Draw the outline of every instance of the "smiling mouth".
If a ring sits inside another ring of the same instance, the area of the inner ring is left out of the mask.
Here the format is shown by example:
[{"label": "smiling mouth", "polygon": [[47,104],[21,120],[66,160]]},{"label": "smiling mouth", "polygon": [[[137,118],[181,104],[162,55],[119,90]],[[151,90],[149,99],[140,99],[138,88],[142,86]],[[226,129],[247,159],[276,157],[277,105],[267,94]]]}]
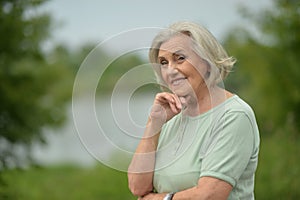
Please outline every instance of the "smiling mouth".
[{"label": "smiling mouth", "polygon": [[183,78],[178,78],[171,81],[171,85],[175,86],[179,85],[188,78],[184,77],[181,77]]}]

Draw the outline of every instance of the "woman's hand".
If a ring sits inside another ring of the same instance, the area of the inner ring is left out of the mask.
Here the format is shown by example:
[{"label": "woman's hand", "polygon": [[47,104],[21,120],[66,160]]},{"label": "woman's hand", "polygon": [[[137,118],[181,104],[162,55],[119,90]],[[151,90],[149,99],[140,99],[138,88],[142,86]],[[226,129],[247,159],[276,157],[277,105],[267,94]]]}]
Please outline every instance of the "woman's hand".
[{"label": "woman's hand", "polygon": [[166,122],[176,115],[181,111],[182,107],[180,100],[177,95],[170,93],[165,92],[161,93],[158,93],[155,98],[151,111],[150,116],[151,122],[159,126],[161,126]]},{"label": "woman's hand", "polygon": [[163,200],[163,199],[166,195],[166,193],[150,193],[148,194],[143,197],[139,197],[138,200]]}]

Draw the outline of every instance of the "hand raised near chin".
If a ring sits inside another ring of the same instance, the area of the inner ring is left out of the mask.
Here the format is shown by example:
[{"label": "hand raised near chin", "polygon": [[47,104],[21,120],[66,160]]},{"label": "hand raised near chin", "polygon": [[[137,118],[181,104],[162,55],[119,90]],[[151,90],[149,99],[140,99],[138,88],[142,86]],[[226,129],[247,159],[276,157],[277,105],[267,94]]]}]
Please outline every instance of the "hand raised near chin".
[{"label": "hand raised near chin", "polygon": [[166,122],[176,115],[181,111],[182,107],[181,103],[179,99],[176,95],[171,93],[164,92],[162,93],[158,93],[155,98],[154,101],[150,114],[150,118],[152,122],[159,126],[161,126]]}]

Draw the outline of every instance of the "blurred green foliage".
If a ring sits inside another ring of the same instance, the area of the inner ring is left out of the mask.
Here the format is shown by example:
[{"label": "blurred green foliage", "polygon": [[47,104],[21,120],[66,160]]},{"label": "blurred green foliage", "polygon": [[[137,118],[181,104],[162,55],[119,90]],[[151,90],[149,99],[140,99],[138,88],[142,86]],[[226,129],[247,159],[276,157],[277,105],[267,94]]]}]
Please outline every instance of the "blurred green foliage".
[{"label": "blurred green foliage", "polygon": [[256,173],[255,184],[255,193],[256,199],[290,199],[288,200],[300,199],[300,192],[299,188],[300,182],[299,178],[300,173],[299,162],[300,144],[300,140],[296,140],[291,138],[286,138],[289,133],[281,134],[275,133],[271,136],[265,136],[261,138],[261,142],[259,159],[258,168]]},{"label": "blurred green foliage", "polygon": [[300,183],[298,179],[300,175],[299,161],[298,156],[300,152],[300,75],[299,67],[300,59],[300,1],[292,0],[273,0],[273,6],[257,12],[251,12],[245,7],[240,8],[241,15],[245,18],[246,21],[242,28],[233,29],[225,41],[226,49],[238,59],[237,66],[233,71],[226,83],[227,87],[241,96],[251,104],[256,114],[261,134],[261,147],[258,167],[256,175],[256,180],[255,191],[257,199],[299,199],[300,195],[298,187]]},{"label": "blurred green foliage", "polygon": [[1,144],[0,153],[0,168],[5,167],[10,163],[15,162],[14,149],[14,144],[23,145],[28,147],[33,140],[43,141],[42,133],[42,129],[48,126],[56,126],[61,124],[65,119],[64,107],[71,94],[70,89],[72,77],[70,70],[64,65],[59,65],[47,62],[45,54],[42,50],[42,46],[45,40],[49,37],[51,25],[51,19],[49,15],[44,13],[38,13],[36,9],[46,1],[42,0],[2,0],[0,4],[0,33],[1,37],[0,46],[0,91],[1,95],[0,102],[0,140]]},{"label": "blurred green foliage", "polygon": [[[258,13],[252,13],[242,7],[241,12],[248,21],[247,26],[233,30],[226,40],[226,46],[230,53],[235,56],[238,60],[237,66],[228,82],[228,86],[249,101],[255,109],[262,134],[268,134],[280,129],[294,135],[299,135],[300,127],[300,73],[299,69],[300,57],[300,1],[290,0],[274,0],[274,7],[268,8]],[[255,27],[257,34],[247,31],[247,27]]]},{"label": "blurred green foliage", "polygon": [[[114,59],[111,59],[111,61],[108,65],[100,79],[98,83],[97,92],[98,95],[105,94],[112,92],[118,81],[123,76],[130,70],[133,68],[143,65],[146,62],[135,52],[129,52],[129,53],[119,56]],[[130,87],[131,84],[129,80],[124,87]],[[141,78],[142,77],[145,76],[149,76],[149,74],[139,74]]]},{"label": "blurred green foliage", "polygon": [[[0,142],[0,169],[12,166],[17,166],[22,165],[20,155],[16,155],[15,148],[22,146],[24,150],[22,157],[27,156],[30,162],[30,147],[33,142],[39,142],[46,143],[43,132],[45,128],[56,128],[63,124],[66,118],[66,106],[70,103],[75,75],[79,69],[84,59],[94,47],[94,44],[86,44],[73,51],[62,45],[58,45],[47,51],[43,50],[43,46],[46,40],[50,37],[53,26],[52,18],[49,14],[41,12],[38,8],[46,2],[46,0],[2,0],[0,3],[0,34],[1,38],[0,43]],[[117,80],[129,69],[142,63],[142,60],[136,55],[125,55],[114,60],[109,66],[100,80],[99,87],[101,92],[111,91]],[[103,49],[98,49],[99,57],[104,58],[101,62],[111,59],[109,55]],[[89,79],[88,75],[86,79],[79,83],[82,86],[84,94],[84,85],[88,85]],[[95,71],[89,71],[90,74],[96,74]]]}]

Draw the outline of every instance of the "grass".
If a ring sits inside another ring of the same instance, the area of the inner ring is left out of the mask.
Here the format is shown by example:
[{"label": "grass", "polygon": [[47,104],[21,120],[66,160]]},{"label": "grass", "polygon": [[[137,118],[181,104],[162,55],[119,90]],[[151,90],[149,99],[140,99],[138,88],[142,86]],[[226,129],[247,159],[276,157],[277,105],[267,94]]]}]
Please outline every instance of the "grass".
[{"label": "grass", "polygon": [[[2,173],[2,186],[0,185],[0,199],[19,200],[63,200],[67,199],[76,200],[82,199],[91,200],[127,200],[136,199],[128,190],[126,173],[117,171],[104,166],[99,166],[89,169],[66,165],[64,166],[58,166],[42,168],[33,168],[26,170],[9,170]],[[300,139],[288,137],[282,134],[280,134],[261,138],[261,147],[259,164],[256,176],[256,183],[255,187],[256,199],[260,200],[277,199],[300,199],[300,191],[298,188],[300,184],[300,163],[299,159],[300,147]]]},{"label": "grass", "polygon": [[66,200],[64,199],[79,200],[85,199],[90,200],[99,200],[103,199],[108,200],[127,200],[136,199],[129,191],[127,185],[127,178],[125,173],[121,172],[102,166],[91,169],[84,169],[72,166],[55,166],[57,167],[37,168],[33,168],[25,171],[15,170],[6,171],[2,176],[5,183],[4,187],[0,187],[0,199],[31,200]]}]

